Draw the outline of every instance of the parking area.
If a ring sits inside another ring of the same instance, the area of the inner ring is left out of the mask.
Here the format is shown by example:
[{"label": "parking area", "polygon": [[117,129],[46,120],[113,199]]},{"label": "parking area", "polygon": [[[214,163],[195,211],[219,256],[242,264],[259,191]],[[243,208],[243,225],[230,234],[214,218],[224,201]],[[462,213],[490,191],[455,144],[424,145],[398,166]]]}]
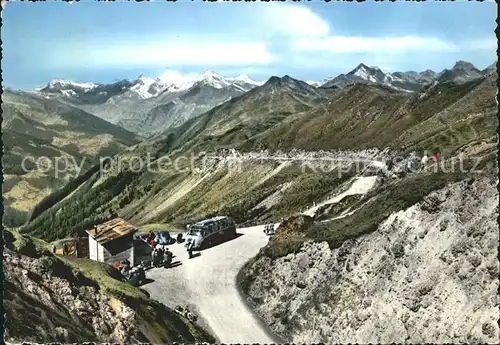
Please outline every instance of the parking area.
[{"label": "parking area", "polygon": [[174,254],[173,262],[180,261],[180,265],[172,268],[155,268],[147,271],[147,278],[153,281],[141,287],[150,292],[151,297],[172,308],[178,305],[187,306],[199,316],[199,323],[212,333],[220,343],[275,343],[279,342],[262,322],[250,309],[241,297],[236,284],[236,276],[243,265],[258,253],[259,249],[267,244],[268,238],[263,232],[264,226],[236,229],[240,236],[234,239],[203,251],[192,259],[188,259],[188,254],[183,244],[176,243],[168,247]]}]

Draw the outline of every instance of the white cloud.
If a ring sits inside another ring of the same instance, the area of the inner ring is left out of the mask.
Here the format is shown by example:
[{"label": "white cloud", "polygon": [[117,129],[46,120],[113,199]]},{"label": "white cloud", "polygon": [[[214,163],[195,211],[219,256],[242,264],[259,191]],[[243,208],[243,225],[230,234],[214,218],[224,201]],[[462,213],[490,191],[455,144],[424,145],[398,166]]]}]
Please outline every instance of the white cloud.
[{"label": "white cloud", "polygon": [[173,83],[177,84],[186,83],[197,80],[199,78],[199,74],[195,73],[186,73],[184,74],[178,71],[169,69],[165,71],[158,77],[164,82],[169,83]]},{"label": "white cloud", "polygon": [[472,41],[463,46],[465,46],[472,50],[496,50],[498,46],[496,37],[493,37],[489,39],[481,39]]},{"label": "white cloud", "polygon": [[308,70],[330,70],[334,64],[335,68],[347,69],[361,61],[390,67],[404,65],[416,56],[420,59],[436,59],[447,53],[451,56],[459,53],[494,50],[496,46],[496,39],[480,39],[472,41],[449,41],[437,37],[397,34],[385,37],[354,36],[335,34],[328,22],[310,8],[298,4],[282,3],[268,3],[230,6],[231,10],[221,17],[214,11],[205,21],[200,19],[200,27],[195,31],[188,25],[158,32],[168,32],[168,34],[152,34],[146,31],[119,39],[115,38],[93,37],[84,42],[75,40],[61,43],[58,49],[44,50],[46,63],[57,68],[89,66],[110,67],[132,67],[136,68],[153,67],[158,70],[168,67],[172,69],[163,75],[163,79],[170,79],[178,82],[193,80],[194,75],[187,76],[171,70],[196,70],[208,68],[221,73],[228,71],[233,75],[244,73],[261,76],[276,74],[280,71],[299,69]]},{"label": "white cloud", "polygon": [[128,66],[163,66],[168,65],[177,66],[181,65],[188,66],[206,65],[221,66],[238,66],[266,64],[273,61],[273,55],[269,52],[265,42],[229,42],[221,40],[207,39],[203,37],[198,37],[187,39],[168,39],[151,38],[144,42],[116,42],[91,46],[74,44],[71,49],[60,49],[52,62],[60,66],[78,66],[82,64],[119,67]]},{"label": "white cloud", "polygon": [[186,35],[186,29],[174,30],[175,35],[147,34],[124,38],[93,38],[83,41],[61,42],[62,46],[53,50],[58,53],[48,57],[49,63],[62,67],[70,67],[86,65],[103,67],[144,66],[212,66],[216,69],[220,66],[260,66],[267,65],[283,57],[284,50],[288,49],[289,44],[300,38],[316,38],[327,37],[330,24],[311,9],[301,5],[269,3],[242,7],[226,25],[221,25],[220,18],[211,18],[208,26],[206,21],[197,33],[190,32]]},{"label": "white cloud", "polygon": [[428,51],[445,52],[454,51],[458,48],[453,44],[436,38],[428,37],[409,36],[393,37],[366,37],[344,36],[332,36],[327,38],[301,38],[296,41],[295,47],[300,50],[311,51],[323,51],[335,53],[371,53],[384,52],[389,53],[413,51]]},{"label": "white cloud", "polygon": [[261,25],[261,29],[265,30],[273,34],[277,34],[285,36],[302,37],[322,37],[328,35],[329,29],[329,23],[315,13],[309,8],[300,5],[290,4],[281,4],[271,3],[258,8],[263,10],[256,12],[255,17]]}]

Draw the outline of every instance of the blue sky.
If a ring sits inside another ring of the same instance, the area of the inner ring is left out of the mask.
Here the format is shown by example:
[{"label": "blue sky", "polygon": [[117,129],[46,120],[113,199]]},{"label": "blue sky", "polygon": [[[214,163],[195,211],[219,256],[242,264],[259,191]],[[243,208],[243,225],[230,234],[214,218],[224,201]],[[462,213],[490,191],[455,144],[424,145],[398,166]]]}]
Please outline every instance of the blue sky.
[{"label": "blue sky", "polygon": [[368,65],[376,65],[385,71],[400,71],[451,68],[456,60],[467,60],[482,69],[496,61],[496,38],[494,33],[497,9],[495,2],[447,2],[345,3],[314,1],[307,2],[233,3],[204,3],[200,1],[107,3],[87,1],[71,4],[60,2],[30,3],[9,2],[3,12],[2,40],[4,58],[2,62],[4,86],[21,89],[29,89],[40,86],[55,78],[104,83],[134,78],[141,74],[152,77],[177,78],[189,78],[206,70],[213,70],[222,75],[233,76],[243,73],[256,80],[264,80],[273,75],[282,76],[286,74],[305,80],[317,80],[347,72],[362,62]]}]

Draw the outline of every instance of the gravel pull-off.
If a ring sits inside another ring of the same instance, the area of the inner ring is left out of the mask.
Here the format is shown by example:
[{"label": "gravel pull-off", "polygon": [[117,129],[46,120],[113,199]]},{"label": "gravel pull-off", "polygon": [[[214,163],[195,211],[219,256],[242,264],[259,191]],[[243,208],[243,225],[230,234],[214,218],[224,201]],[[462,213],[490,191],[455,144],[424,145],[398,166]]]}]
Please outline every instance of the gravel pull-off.
[{"label": "gravel pull-off", "polygon": [[462,181],[430,194],[424,202],[391,215],[375,232],[346,242],[339,248],[330,251],[327,243],[306,242],[301,251],[273,261],[265,257],[258,258],[245,270],[256,278],[249,288],[249,295],[256,304],[256,310],[276,333],[295,343],[308,343],[322,341],[326,343],[471,343],[499,343],[499,298],[497,294],[499,285],[499,263],[497,258],[499,241],[498,224],[498,203],[497,178],[480,178],[472,182]]}]

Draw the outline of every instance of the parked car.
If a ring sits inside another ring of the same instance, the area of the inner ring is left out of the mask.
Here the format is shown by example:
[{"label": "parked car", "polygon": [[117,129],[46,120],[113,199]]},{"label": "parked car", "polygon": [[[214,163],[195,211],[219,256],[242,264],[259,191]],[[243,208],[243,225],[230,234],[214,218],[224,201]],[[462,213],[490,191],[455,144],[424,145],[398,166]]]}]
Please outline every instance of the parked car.
[{"label": "parked car", "polygon": [[157,244],[168,245],[175,243],[176,241],[175,239],[171,237],[169,232],[167,231],[159,231],[157,232],[156,233],[157,237],[156,235],[155,241]]},{"label": "parked car", "polygon": [[[163,230],[161,231],[155,231],[153,232],[155,236],[154,240],[156,244],[158,244],[169,245],[174,243],[177,241],[175,239],[171,237],[169,231]],[[150,233],[149,231],[140,231],[142,232],[137,232],[134,234],[134,238],[146,241],[148,240]]]}]

